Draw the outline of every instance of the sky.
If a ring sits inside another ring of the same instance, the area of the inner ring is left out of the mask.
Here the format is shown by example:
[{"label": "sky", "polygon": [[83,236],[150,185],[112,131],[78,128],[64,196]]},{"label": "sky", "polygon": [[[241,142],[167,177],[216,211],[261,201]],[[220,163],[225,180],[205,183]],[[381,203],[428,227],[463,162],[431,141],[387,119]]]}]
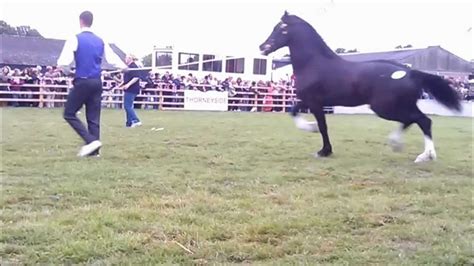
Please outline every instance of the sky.
[{"label": "sky", "polygon": [[[258,46],[267,38],[275,24],[278,23],[284,11],[297,15],[310,23],[333,50],[340,47],[348,49],[356,48],[362,52],[392,50],[395,46],[410,44],[417,48],[438,45],[467,60],[474,59],[472,31],[467,30],[472,27],[474,8],[474,1],[400,0],[362,0],[358,1],[326,0],[303,1],[299,0],[264,0],[216,1],[164,0],[146,1],[96,0],[70,1],[46,0],[42,1],[22,0],[0,0],[0,20],[4,20],[12,26],[29,25],[48,38],[66,39],[79,31],[78,16],[84,10],[90,10],[95,15],[93,29],[102,37],[116,44],[124,51],[141,57],[151,52],[154,45],[159,46],[173,45],[220,51],[235,51],[239,54],[247,54],[258,53]],[[289,51],[285,48],[276,52],[274,56],[285,55]]]}]

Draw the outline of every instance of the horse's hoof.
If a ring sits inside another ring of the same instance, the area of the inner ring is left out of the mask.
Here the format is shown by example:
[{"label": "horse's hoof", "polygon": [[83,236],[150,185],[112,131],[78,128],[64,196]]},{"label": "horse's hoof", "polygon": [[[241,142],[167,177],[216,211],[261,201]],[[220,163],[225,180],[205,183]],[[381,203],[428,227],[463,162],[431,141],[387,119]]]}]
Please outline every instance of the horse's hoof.
[{"label": "horse's hoof", "polygon": [[420,163],[425,162],[432,161],[436,160],[436,153],[433,151],[429,151],[431,152],[425,152],[417,156],[417,157],[414,162],[415,163]]},{"label": "horse's hoof", "polygon": [[401,152],[403,148],[403,144],[400,137],[400,134],[396,132],[394,132],[390,134],[388,139],[388,143],[391,147],[394,152]]},{"label": "horse's hoof", "polygon": [[389,141],[389,145],[391,146],[393,152],[401,152],[403,149],[403,143],[399,141],[390,139]]},{"label": "horse's hoof", "polygon": [[307,131],[315,133],[319,132],[319,127],[317,123],[318,122],[308,122],[307,126],[308,128],[308,130]]},{"label": "horse's hoof", "polygon": [[315,155],[316,158],[323,157],[330,157],[328,156],[332,155],[332,151],[330,150],[322,150],[318,151]]},{"label": "horse's hoof", "polygon": [[295,116],[294,119],[295,124],[298,129],[309,132],[319,132],[319,128],[317,122],[310,122],[299,116]]}]

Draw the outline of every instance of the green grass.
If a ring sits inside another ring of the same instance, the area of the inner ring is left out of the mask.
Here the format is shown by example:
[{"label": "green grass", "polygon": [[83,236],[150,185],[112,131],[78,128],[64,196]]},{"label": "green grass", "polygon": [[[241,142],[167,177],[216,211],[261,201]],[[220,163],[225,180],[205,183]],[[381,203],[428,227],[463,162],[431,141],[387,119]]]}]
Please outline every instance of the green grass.
[{"label": "green grass", "polygon": [[[414,125],[404,137],[406,147],[402,153],[393,153],[387,145],[387,135],[398,125],[372,116],[328,116],[329,129],[335,155],[331,158],[317,159],[311,156],[321,145],[320,135],[297,131],[287,114],[170,112],[137,111],[145,124],[142,128],[124,129],[124,112],[120,110],[104,110],[102,118],[102,158],[79,159],[75,155],[82,144],[79,138],[62,119],[61,110],[31,109],[2,109],[2,165],[0,254],[3,264],[163,264],[312,264],[388,265],[450,264],[465,265],[473,262],[472,153],[473,119],[434,117],[433,131],[439,160],[426,164],[416,165],[412,162],[423,149],[423,140],[420,129]],[[165,126],[165,131],[150,131],[152,127]]]}]

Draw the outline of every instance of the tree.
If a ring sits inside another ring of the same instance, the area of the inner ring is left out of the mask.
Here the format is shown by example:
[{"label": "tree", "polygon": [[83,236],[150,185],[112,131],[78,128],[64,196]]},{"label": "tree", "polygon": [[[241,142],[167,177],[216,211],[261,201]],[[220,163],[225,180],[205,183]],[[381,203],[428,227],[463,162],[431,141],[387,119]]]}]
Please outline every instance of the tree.
[{"label": "tree", "polygon": [[26,32],[26,36],[37,37],[42,37],[42,36],[36,29],[32,29]]},{"label": "tree", "polygon": [[410,44],[404,46],[400,45],[396,46],[395,49],[399,49],[410,48],[414,47]]},{"label": "tree", "polygon": [[14,27],[9,25],[9,24],[2,20],[0,20],[0,34],[10,35],[17,36],[23,36],[40,37],[44,37],[37,31],[39,30],[34,29],[29,26],[22,26]]},{"label": "tree", "polygon": [[[162,68],[171,69],[172,59],[170,54],[164,53],[163,54],[159,54],[156,59],[156,66],[160,66]],[[144,67],[151,67],[152,65],[152,54],[148,54],[141,59]],[[197,57],[196,57],[194,61],[197,61]],[[190,62],[194,62],[192,61],[188,61],[188,63]]]},{"label": "tree", "polygon": [[13,35],[18,35],[17,32],[16,28],[12,27],[4,21],[2,21],[4,20],[0,21],[0,34]]},{"label": "tree", "polygon": [[147,55],[142,58],[142,63],[144,67],[151,67],[152,63],[152,55],[151,53]]},{"label": "tree", "polygon": [[337,48],[335,51],[335,53],[339,54],[352,53],[358,52],[358,49],[356,48],[347,50],[344,48]]}]

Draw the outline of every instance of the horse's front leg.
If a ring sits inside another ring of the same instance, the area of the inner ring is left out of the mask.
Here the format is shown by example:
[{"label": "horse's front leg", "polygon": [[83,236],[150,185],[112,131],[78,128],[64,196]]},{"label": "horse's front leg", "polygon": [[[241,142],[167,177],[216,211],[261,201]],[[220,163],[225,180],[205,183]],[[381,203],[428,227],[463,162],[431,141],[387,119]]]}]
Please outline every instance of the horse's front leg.
[{"label": "horse's front leg", "polygon": [[303,108],[303,105],[301,101],[296,102],[293,106],[292,105],[291,111],[290,113],[292,117],[294,117],[298,116],[299,111]]},{"label": "horse's front leg", "polygon": [[321,157],[327,157],[331,155],[332,153],[332,147],[330,143],[327,127],[325,115],[324,110],[322,106],[314,108],[310,109],[317,121],[322,138],[323,142],[323,146],[321,150],[317,152],[316,156]]},{"label": "horse's front leg", "polygon": [[305,107],[303,103],[300,101],[293,105],[293,106],[291,110],[291,115],[293,118],[296,127],[299,129],[310,132],[318,132],[319,130],[318,126],[316,122],[310,122],[305,119],[298,114],[301,109]]}]

